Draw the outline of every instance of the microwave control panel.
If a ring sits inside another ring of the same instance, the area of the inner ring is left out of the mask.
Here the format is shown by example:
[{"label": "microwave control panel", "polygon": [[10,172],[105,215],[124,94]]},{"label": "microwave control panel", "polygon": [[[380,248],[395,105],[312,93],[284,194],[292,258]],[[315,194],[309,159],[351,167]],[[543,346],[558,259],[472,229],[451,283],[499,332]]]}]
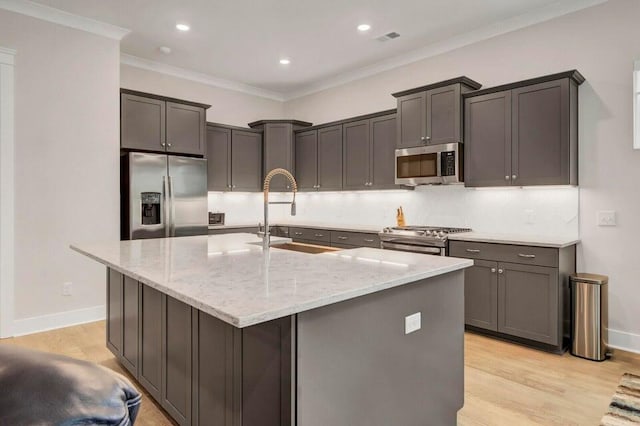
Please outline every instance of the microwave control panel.
[{"label": "microwave control panel", "polygon": [[456,155],[455,151],[445,151],[441,153],[441,176],[454,176],[456,173]]}]

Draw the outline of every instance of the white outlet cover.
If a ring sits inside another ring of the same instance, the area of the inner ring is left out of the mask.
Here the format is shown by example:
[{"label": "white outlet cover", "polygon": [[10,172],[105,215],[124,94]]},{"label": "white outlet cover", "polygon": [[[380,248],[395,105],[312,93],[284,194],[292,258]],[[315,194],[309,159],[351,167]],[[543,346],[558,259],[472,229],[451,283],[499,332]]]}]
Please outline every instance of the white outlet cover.
[{"label": "white outlet cover", "polygon": [[70,296],[72,293],[72,284],[71,282],[67,282],[63,284],[63,289],[62,294],[65,296]]},{"label": "white outlet cover", "polygon": [[422,313],[418,312],[411,315],[405,317],[405,334],[409,334],[418,330],[421,328],[421,314]]},{"label": "white outlet cover", "polygon": [[597,220],[598,226],[617,226],[617,224],[616,211],[598,211],[597,214]]}]

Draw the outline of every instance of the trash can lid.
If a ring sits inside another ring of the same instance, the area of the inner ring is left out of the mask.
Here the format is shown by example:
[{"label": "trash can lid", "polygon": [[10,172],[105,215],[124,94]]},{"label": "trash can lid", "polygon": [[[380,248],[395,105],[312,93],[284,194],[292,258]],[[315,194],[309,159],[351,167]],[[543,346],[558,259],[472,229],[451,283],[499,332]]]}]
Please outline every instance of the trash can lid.
[{"label": "trash can lid", "polygon": [[570,279],[573,282],[582,282],[592,284],[603,285],[608,283],[608,276],[604,275],[587,273],[578,273],[571,276]]}]

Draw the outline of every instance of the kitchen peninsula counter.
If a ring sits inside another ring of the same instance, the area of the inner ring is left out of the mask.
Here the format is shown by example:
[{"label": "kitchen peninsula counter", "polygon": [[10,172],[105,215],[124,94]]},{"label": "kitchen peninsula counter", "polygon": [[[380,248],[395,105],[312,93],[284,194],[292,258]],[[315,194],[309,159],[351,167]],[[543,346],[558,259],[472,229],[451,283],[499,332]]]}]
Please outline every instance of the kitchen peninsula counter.
[{"label": "kitchen peninsula counter", "polygon": [[119,360],[180,425],[219,424],[250,426],[352,424],[382,425],[393,424],[455,424],[456,413],[463,406],[463,349],[464,313],[463,270],[473,264],[472,260],[363,248],[314,255],[276,248],[289,239],[272,237],[273,247],[264,254],[259,237],[249,234],[216,235],[72,245],[73,249],[107,266],[107,345]]}]

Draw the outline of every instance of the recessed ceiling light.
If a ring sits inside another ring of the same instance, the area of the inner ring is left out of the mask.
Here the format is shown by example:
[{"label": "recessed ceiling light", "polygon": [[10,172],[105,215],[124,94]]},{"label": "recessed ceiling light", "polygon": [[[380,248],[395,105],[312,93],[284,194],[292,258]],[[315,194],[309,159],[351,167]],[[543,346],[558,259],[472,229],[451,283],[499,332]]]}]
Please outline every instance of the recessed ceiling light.
[{"label": "recessed ceiling light", "polygon": [[190,26],[186,24],[182,23],[178,23],[177,25],[176,23],[176,29],[180,30],[178,31],[183,31],[185,32],[190,30]]},{"label": "recessed ceiling light", "polygon": [[371,26],[368,24],[361,24],[356,28],[360,31],[363,32],[367,31],[371,29]]},{"label": "recessed ceiling light", "polygon": [[279,60],[279,63],[283,65],[287,65],[290,64],[290,60],[285,58]]}]

